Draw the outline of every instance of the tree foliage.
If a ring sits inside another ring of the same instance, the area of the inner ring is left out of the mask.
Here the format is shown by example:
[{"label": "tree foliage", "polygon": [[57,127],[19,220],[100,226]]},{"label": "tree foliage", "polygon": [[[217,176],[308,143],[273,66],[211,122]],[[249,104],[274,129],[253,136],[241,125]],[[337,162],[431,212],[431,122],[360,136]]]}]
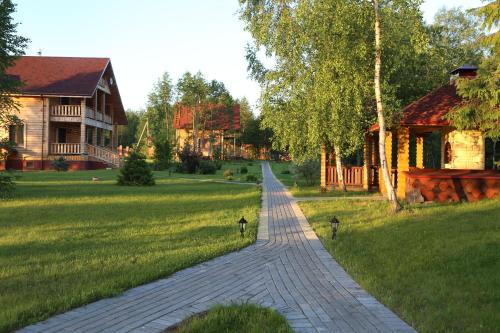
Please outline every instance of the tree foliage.
[{"label": "tree foliage", "polygon": [[[174,95],[173,86],[169,74],[165,71],[154,85],[152,90],[148,96],[148,101],[143,121],[148,120],[151,136],[156,137],[162,135],[167,137],[171,141],[175,135],[172,129],[173,119],[173,111],[172,102]],[[142,131],[142,126],[138,129]]]},{"label": "tree foliage", "polygon": [[20,82],[14,78],[10,77],[6,74],[6,70],[13,65],[17,57],[23,55],[28,42],[27,38],[17,35],[17,23],[14,23],[12,15],[15,11],[15,6],[11,0],[1,0],[0,3],[0,86],[0,126],[6,126],[11,122],[11,118],[17,106],[9,95],[16,92],[20,86]]},{"label": "tree foliage", "polygon": [[150,167],[147,163],[143,154],[133,151],[125,160],[124,164],[120,170],[120,174],[118,176],[117,183],[118,185],[135,186],[150,186],[155,185],[155,181]]},{"label": "tree foliage", "polygon": [[144,114],[143,110],[138,111],[128,110],[126,112],[127,121],[127,125],[120,126],[118,133],[118,144],[123,146],[127,146],[131,147],[137,142],[141,120]]},{"label": "tree foliage", "polygon": [[459,78],[456,83],[458,94],[464,98],[464,102],[458,107],[448,114],[448,117],[459,130],[468,129],[478,129],[485,133],[486,136],[496,141],[500,139],[500,65],[499,60],[500,54],[500,50],[498,45],[500,40],[500,33],[498,30],[498,24],[500,17],[499,3],[494,1],[472,11],[482,22],[482,27],[486,29],[495,31],[489,35],[480,37],[479,40],[485,46],[490,48],[491,52],[480,64],[477,76],[473,79]]}]

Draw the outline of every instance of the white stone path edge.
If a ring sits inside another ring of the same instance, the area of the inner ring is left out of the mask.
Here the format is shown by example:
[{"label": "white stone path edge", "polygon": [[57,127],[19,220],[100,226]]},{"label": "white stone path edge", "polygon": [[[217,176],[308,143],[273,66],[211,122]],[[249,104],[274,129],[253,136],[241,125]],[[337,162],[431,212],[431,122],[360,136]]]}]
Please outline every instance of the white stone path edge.
[{"label": "white stone path edge", "polygon": [[24,328],[19,332],[125,332],[158,333],[192,315],[206,310],[215,304],[227,304],[233,302],[250,302],[275,309],[286,317],[295,332],[415,332],[412,328],[361,288],[338,264],[325,249],[307,221],[297,203],[285,187],[274,177],[268,163],[263,162],[262,206],[256,243],[246,248],[180,271],[168,277],[127,291],[117,297],[101,300],[50,318],[45,321]]}]

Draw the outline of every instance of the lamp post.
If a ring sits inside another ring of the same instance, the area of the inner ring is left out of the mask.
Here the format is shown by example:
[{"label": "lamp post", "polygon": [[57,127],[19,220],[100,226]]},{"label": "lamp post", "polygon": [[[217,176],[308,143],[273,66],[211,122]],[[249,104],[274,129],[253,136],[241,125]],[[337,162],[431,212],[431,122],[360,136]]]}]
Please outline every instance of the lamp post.
[{"label": "lamp post", "polygon": [[243,216],[239,221],[240,231],[241,236],[242,238],[244,237],[244,233],[246,228],[246,224],[248,223]]},{"label": "lamp post", "polygon": [[336,236],[340,222],[335,216],[330,220],[330,221],[332,228],[332,240],[335,240],[336,238]]}]

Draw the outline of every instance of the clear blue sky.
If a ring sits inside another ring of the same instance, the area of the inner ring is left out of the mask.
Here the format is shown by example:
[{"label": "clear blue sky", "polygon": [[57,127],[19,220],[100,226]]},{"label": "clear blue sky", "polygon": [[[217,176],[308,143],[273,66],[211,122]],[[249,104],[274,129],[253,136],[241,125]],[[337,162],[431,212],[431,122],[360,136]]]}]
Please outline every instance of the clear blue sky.
[{"label": "clear blue sky", "polygon": [[[46,56],[72,56],[107,57],[111,58],[125,108],[138,109],[144,107],[148,93],[159,76],[166,70],[175,82],[185,71],[195,72],[199,70],[209,79],[216,79],[224,82],[234,97],[246,96],[252,104],[256,102],[260,92],[257,84],[249,79],[247,74],[244,48],[250,37],[243,29],[243,24],[237,19],[238,1],[233,0],[15,0],[17,6],[16,21],[22,23],[17,30],[23,35],[32,39],[26,55],[35,55],[40,48]],[[481,0],[427,0],[422,6],[425,19],[430,22],[435,12],[442,6],[450,7],[459,6],[466,8],[481,6]]]}]

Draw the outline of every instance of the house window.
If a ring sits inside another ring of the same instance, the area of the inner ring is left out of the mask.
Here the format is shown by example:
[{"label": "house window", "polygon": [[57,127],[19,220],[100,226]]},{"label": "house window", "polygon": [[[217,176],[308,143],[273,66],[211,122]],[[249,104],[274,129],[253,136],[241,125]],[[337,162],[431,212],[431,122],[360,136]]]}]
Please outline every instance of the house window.
[{"label": "house window", "polygon": [[67,129],[65,128],[57,128],[57,143],[67,143]]},{"label": "house window", "polygon": [[86,130],[86,143],[89,144],[94,144],[93,141],[93,128],[91,127],[87,127]]},{"label": "house window", "polygon": [[452,159],[452,153],[451,144],[448,142],[446,142],[444,149],[444,163],[447,164],[451,163]]},{"label": "house window", "polygon": [[95,129],[97,130],[96,137],[97,137],[96,144],[98,146],[102,146],[102,137],[103,139],[102,133],[102,129],[100,128]]},{"label": "house window", "polygon": [[70,105],[70,98],[68,97],[61,97],[60,100],[60,104],[63,105]]},{"label": "house window", "polygon": [[24,124],[20,124],[22,125],[10,125],[9,128],[9,141],[14,142],[16,146],[21,147],[19,146],[24,146],[25,127]]}]

